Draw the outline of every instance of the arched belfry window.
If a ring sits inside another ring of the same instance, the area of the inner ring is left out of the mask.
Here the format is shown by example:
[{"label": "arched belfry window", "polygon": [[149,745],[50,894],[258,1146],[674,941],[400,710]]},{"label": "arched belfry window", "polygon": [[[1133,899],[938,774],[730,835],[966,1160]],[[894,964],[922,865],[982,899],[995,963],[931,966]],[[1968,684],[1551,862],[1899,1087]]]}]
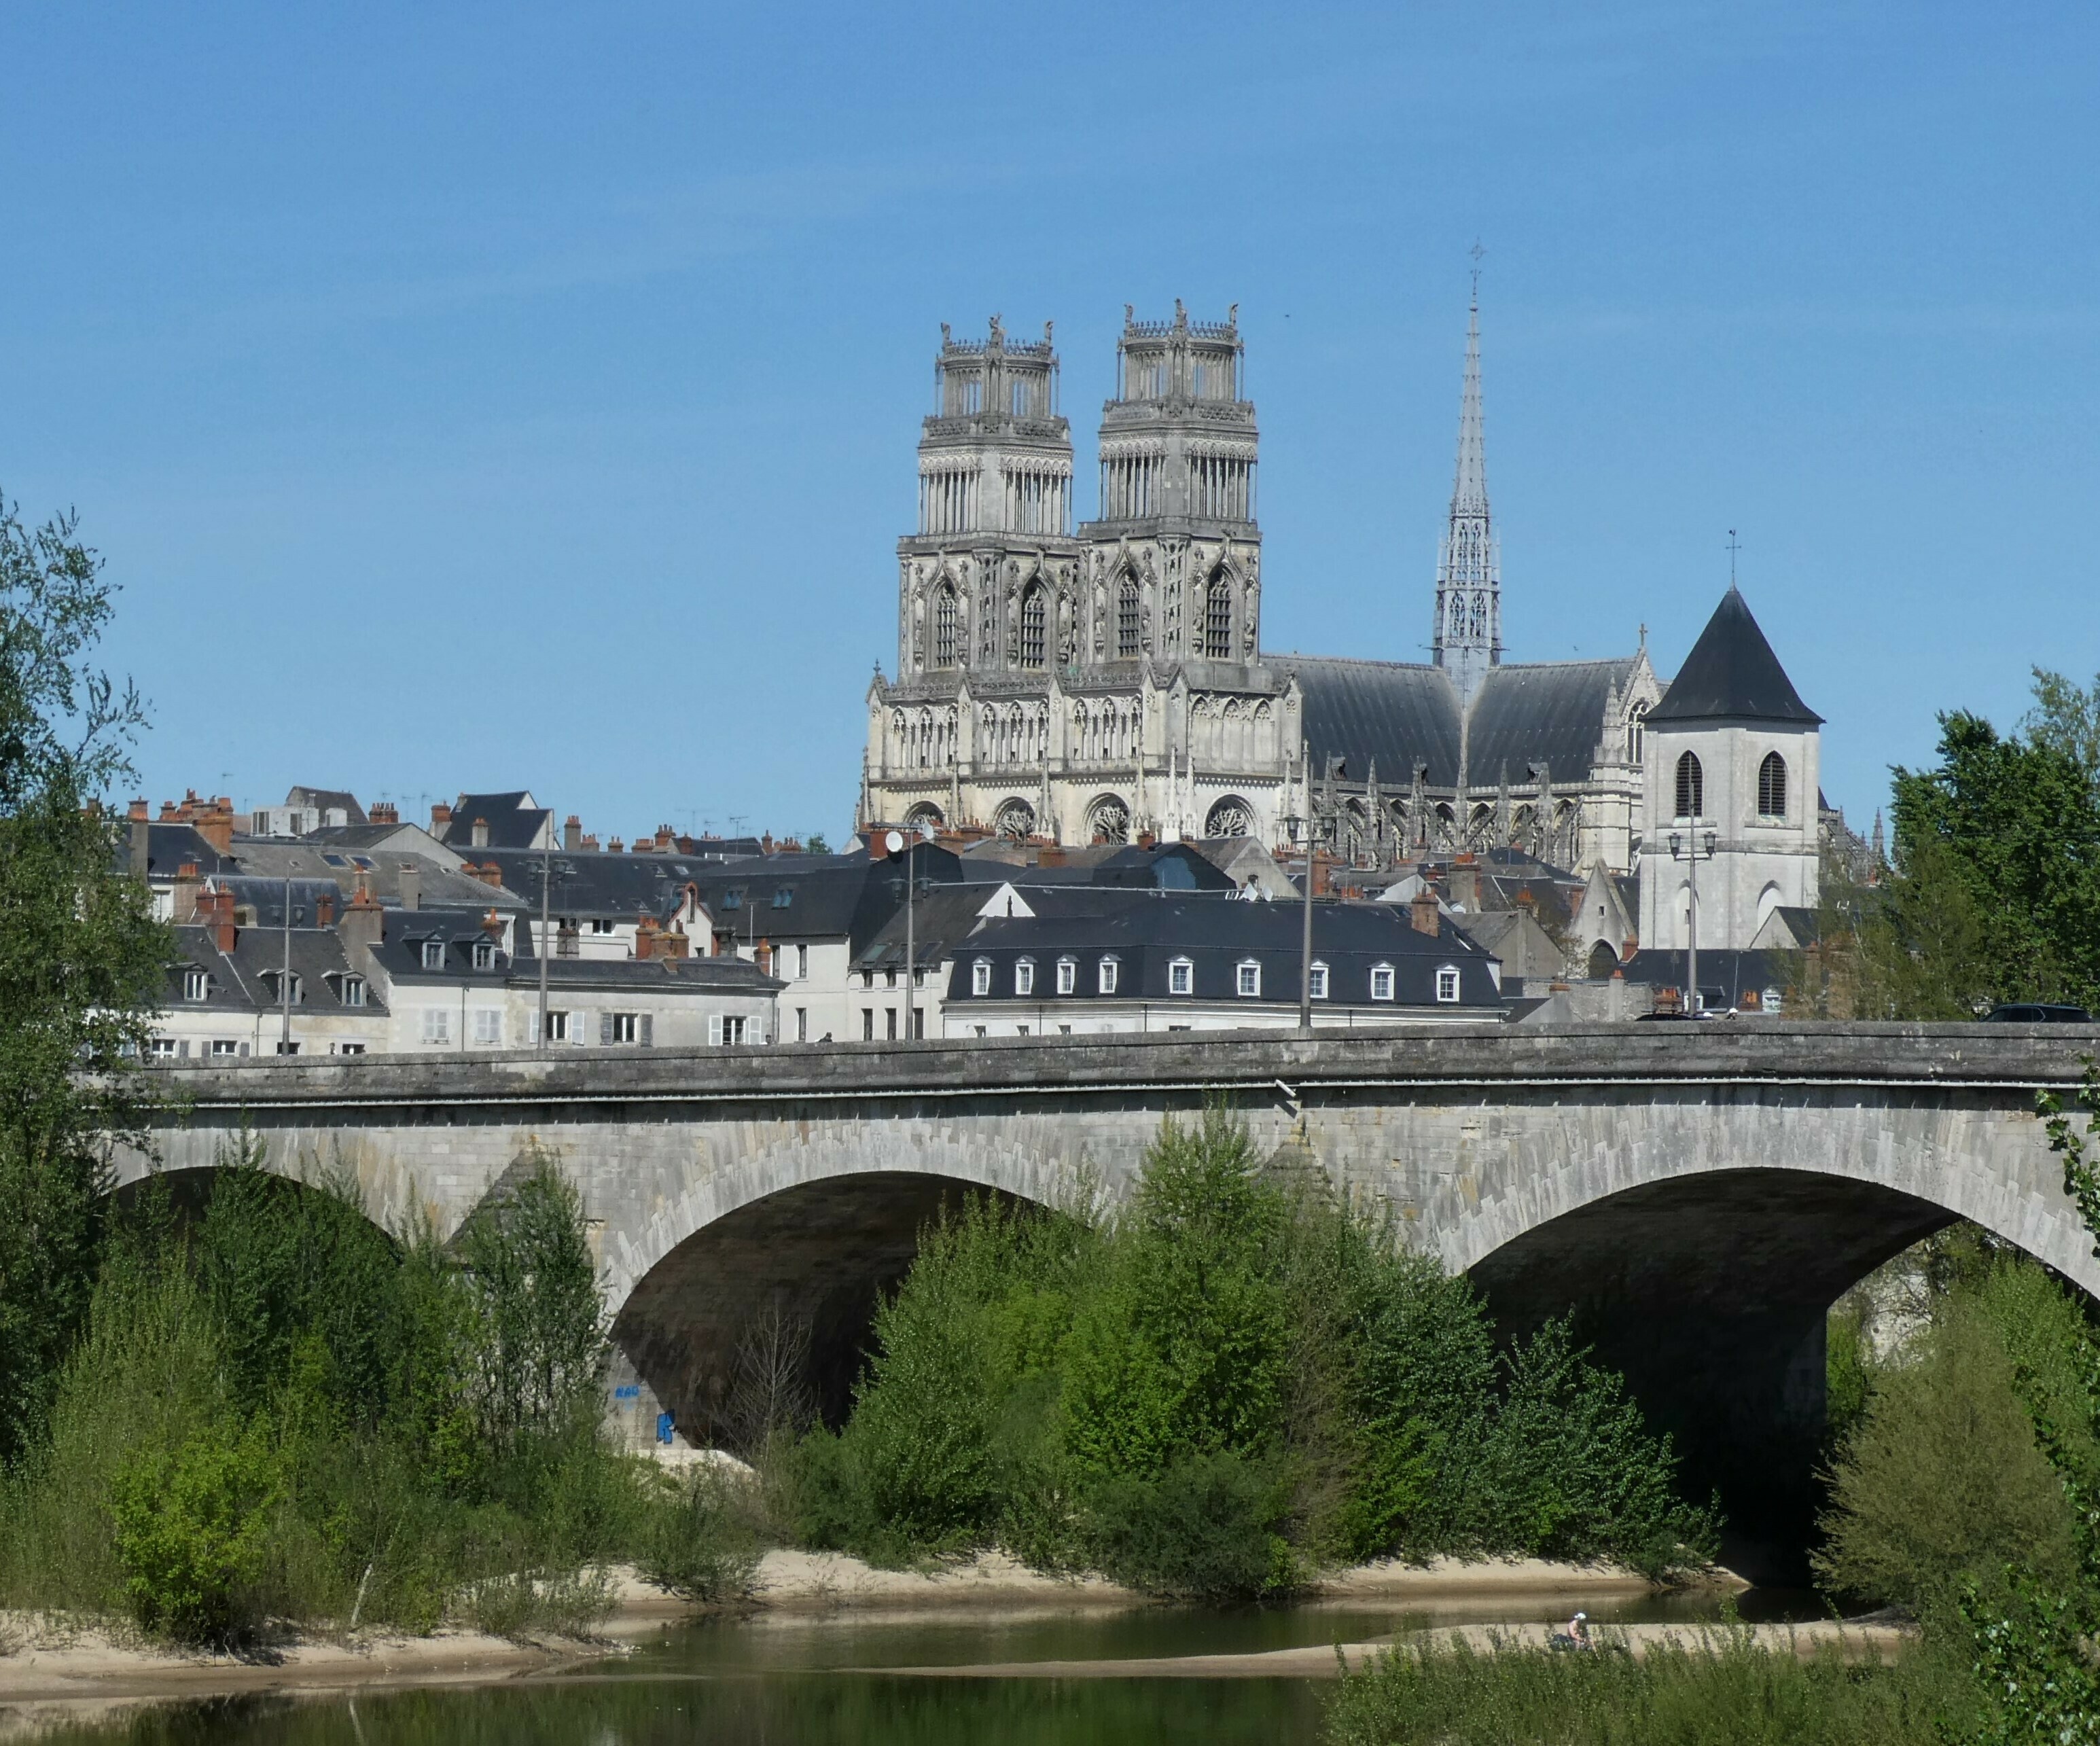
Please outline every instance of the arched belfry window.
[{"label": "arched belfry window", "polygon": [[1229,578],[1221,572],[1212,579],[1207,591],[1204,628],[1204,655],[1210,659],[1229,659],[1232,654],[1231,585]]},{"label": "arched belfry window", "polygon": [[1046,665],[1047,631],[1047,597],[1045,589],[1039,584],[1030,588],[1024,597],[1021,607],[1019,645],[1020,664],[1024,669],[1039,670]]},{"label": "arched belfry window", "polygon": [[944,584],[937,593],[934,616],[935,628],[934,641],[935,665],[940,668],[951,668],[958,664],[958,610],[955,591]]},{"label": "arched belfry window", "polygon": [[1675,817],[1696,819],[1703,813],[1703,773],[1700,761],[1694,754],[1688,751],[1681,755],[1677,763],[1675,774],[1676,791]]},{"label": "arched belfry window", "polygon": [[1119,587],[1117,614],[1117,648],[1118,659],[1135,659],[1140,653],[1140,605],[1139,590],[1135,580],[1126,575]]},{"label": "arched belfry window", "polygon": [[1785,762],[1777,752],[1767,753],[1761,763],[1758,775],[1758,813],[1762,818],[1782,818],[1786,815],[1788,778]]}]

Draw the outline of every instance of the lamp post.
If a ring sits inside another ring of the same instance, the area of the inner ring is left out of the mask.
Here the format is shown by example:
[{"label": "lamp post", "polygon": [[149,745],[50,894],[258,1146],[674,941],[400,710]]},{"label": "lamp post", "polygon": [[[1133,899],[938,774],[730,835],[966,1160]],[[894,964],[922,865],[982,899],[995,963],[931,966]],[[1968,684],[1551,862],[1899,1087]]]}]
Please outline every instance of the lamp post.
[{"label": "lamp post", "polygon": [[1697,981],[1697,904],[1696,867],[1701,861],[1714,858],[1718,836],[1713,829],[1697,830],[1690,818],[1680,818],[1667,839],[1673,862],[1682,862],[1688,866],[1688,892],[1687,948],[1687,1014],[1696,1018],[1700,1010]]},{"label": "lamp post", "polygon": [[1306,856],[1302,915],[1301,968],[1299,1035],[1308,1038],[1312,1035],[1311,980],[1312,951],[1313,891],[1316,847],[1320,829],[1318,820],[1291,813],[1281,821],[1294,844],[1303,842]]}]

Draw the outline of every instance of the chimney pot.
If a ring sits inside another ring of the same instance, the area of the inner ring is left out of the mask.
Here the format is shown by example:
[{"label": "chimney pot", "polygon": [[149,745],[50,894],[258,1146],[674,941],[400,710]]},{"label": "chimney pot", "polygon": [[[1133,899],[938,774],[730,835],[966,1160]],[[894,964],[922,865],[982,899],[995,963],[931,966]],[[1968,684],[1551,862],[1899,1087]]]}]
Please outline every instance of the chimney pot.
[{"label": "chimney pot", "polygon": [[452,812],[451,806],[443,802],[434,802],[430,809],[430,829],[432,836],[442,838],[450,825]]},{"label": "chimney pot", "polygon": [[562,848],[567,851],[576,851],[581,848],[583,840],[580,817],[573,814],[567,817],[562,831]]},{"label": "chimney pot", "polygon": [[368,815],[368,822],[376,824],[394,825],[399,822],[398,809],[393,802],[376,802],[370,809]]}]

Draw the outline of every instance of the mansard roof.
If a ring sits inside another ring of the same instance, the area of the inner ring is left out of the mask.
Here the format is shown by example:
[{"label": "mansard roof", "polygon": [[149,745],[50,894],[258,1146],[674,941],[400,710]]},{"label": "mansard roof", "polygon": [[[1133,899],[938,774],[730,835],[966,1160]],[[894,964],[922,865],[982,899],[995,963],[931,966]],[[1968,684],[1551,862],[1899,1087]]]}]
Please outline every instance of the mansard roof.
[{"label": "mansard roof", "polygon": [[1679,673],[1648,717],[1650,723],[1685,722],[1727,717],[1815,726],[1824,720],[1802,702],[1739,591],[1732,585],[1694,645]]},{"label": "mansard roof", "polygon": [[1382,783],[1399,789],[1409,786],[1418,767],[1427,765],[1429,787],[1448,788],[1456,785],[1460,759],[1460,714],[1457,694],[1443,670],[1429,665],[1293,655],[1275,659],[1273,665],[1295,672],[1301,690],[1304,736],[1310,747],[1315,774],[1325,771],[1330,757],[1345,757],[1350,778],[1362,781],[1375,758]]},{"label": "mansard roof", "polygon": [[1604,660],[1500,665],[1487,671],[1473,704],[1467,744],[1468,779],[1471,787],[1493,787],[1507,776],[1513,789],[1532,787],[1541,769],[1555,780],[1573,783],[1588,779],[1603,734],[1608,703],[1615,689],[1622,697],[1635,675],[1638,656]]}]

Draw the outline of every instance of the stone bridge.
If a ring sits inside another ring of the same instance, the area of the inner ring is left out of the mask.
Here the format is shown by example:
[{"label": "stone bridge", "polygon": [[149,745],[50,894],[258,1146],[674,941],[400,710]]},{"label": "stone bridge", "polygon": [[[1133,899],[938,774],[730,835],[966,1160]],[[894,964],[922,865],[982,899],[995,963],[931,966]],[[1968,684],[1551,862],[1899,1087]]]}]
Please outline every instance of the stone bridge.
[{"label": "stone bridge", "polygon": [[774,1307],[810,1325],[827,1409],[840,1411],[876,1296],[907,1267],[918,1228],[960,1187],[1056,1204],[1096,1182],[1113,1197],[1129,1184],[1162,1118],[1227,1100],[1267,1157],[1394,1211],[1411,1241],[1475,1279],[1509,1336],[1566,1312],[1683,1444],[1692,1484],[1718,1485],[1736,1523],[1796,1541],[1823,1404],[1824,1312],[1838,1294],[1883,1260],[1957,1217],[1971,1220],[2100,1295],[2100,1272],[2033,1111],[2036,1090],[2074,1085],[2100,1034],[2081,1027],[1836,1025],[1745,1021],[1542,1029],[1489,1025],[1436,1033],[1179,1034],[601,1054],[303,1059],[159,1069],[179,1097],[157,1135],[157,1161],[126,1154],[119,1175],[210,1170],[244,1126],[268,1142],[272,1167],[302,1174],[335,1162],[355,1172],[374,1217],[392,1226],[417,1206],[448,1232],[521,1160],[545,1151],[578,1183],[598,1235],[622,1381],[703,1435],[723,1407],[739,1339]]}]

